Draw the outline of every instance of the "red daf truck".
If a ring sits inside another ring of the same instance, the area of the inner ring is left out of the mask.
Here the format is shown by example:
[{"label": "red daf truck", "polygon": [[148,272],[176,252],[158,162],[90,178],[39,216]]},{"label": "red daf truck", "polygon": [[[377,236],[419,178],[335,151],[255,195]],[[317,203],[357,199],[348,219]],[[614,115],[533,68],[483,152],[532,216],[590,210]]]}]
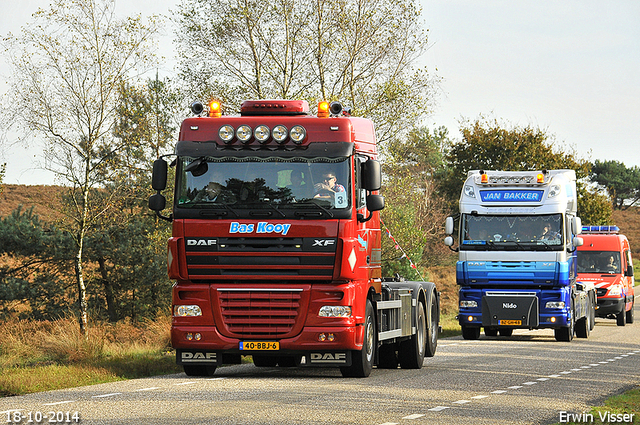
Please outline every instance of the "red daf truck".
[{"label": "red daf truck", "polygon": [[375,128],[371,120],[349,116],[339,102],[321,102],[314,116],[306,100],[254,100],[242,102],[240,115],[221,115],[220,103],[211,102],[208,113],[199,101],[191,105],[195,117],[184,119],[175,149],[175,190],[171,215],[163,215],[168,164],[162,157],[154,162],[153,188],[158,192],[150,197],[149,206],[159,216],[172,222],[172,236],[168,243],[168,274],[175,282],[173,289],[172,344],[187,375],[211,375],[219,365],[239,363],[243,355],[251,355],[256,366],[298,366],[339,367],[343,376],[368,377],[374,365],[384,368],[421,368],[425,357],[435,355],[439,325],[439,295],[434,284],[381,277],[381,234],[379,212],[385,205],[380,193],[381,168],[377,158]]},{"label": "red daf truck", "polygon": [[616,319],[618,326],[623,326],[627,323],[634,323],[634,273],[630,247],[628,239],[620,233],[619,228],[613,225],[604,226],[583,226],[582,235],[584,244],[578,248],[578,281],[594,283],[597,291],[597,303],[596,316],[604,318]]}]

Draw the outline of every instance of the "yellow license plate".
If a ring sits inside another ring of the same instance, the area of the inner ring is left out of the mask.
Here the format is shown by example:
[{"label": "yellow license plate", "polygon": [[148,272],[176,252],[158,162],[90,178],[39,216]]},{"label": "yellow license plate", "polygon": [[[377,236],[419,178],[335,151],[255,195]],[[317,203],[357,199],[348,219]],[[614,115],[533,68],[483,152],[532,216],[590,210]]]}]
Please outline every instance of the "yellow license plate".
[{"label": "yellow license plate", "polygon": [[272,351],[279,350],[279,342],[269,341],[241,341],[239,344],[239,349],[249,351]]},{"label": "yellow license plate", "polygon": [[499,325],[512,326],[521,326],[522,323],[521,320],[499,320]]}]

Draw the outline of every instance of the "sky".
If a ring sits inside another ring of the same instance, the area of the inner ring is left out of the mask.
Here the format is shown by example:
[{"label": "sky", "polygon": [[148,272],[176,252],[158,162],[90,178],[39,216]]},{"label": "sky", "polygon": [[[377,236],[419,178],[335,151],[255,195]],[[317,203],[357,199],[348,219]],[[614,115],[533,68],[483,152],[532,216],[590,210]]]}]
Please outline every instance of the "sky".
[{"label": "sky", "polygon": [[[497,119],[505,128],[530,126],[546,131],[563,151],[575,150],[577,157],[592,160],[618,160],[628,167],[640,166],[640,14],[640,0],[593,1],[589,0],[420,0],[422,16],[428,31],[430,46],[419,63],[442,80],[434,112],[423,123],[430,127],[447,126],[451,138],[459,139],[460,120],[474,120],[481,116]],[[38,169],[39,151],[37,146],[24,147],[5,144],[0,147],[0,163],[7,162],[5,184],[56,184],[52,174]],[[48,0],[0,0],[3,12],[0,16],[0,35],[19,32],[21,26],[29,22],[34,11],[49,4]],[[116,11],[123,16],[140,13],[168,14],[180,0],[116,0]],[[172,28],[168,26],[166,35],[161,38],[161,54],[167,58],[159,73],[161,78],[173,70]],[[0,94],[6,91],[5,77],[9,71],[4,59],[0,57]]]}]

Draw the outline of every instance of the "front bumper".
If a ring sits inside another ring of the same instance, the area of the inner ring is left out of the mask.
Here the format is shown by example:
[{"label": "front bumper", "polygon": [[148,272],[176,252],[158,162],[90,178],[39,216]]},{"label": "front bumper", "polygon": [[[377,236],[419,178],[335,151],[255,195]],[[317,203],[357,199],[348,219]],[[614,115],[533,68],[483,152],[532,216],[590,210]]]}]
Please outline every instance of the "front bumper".
[{"label": "front bumper", "polygon": [[[296,358],[296,364],[304,366],[345,366],[351,363],[351,351],[363,349],[362,326],[338,327],[324,327],[320,328],[310,327],[304,328],[300,334],[292,338],[267,340],[263,338],[247,338],[243,339],[231,338],[221,335],[215,327],[183,326],[174,326],[171,331],[172,339],[172,345],[177,351],[177,364],[221,365],[223,354],[274,356],[292,356]],[[240,349],[240,341],[277,341],[279,345],[279,350],[249,351]],[[200,333],[200,340],[187,340],[187,334],[195,335]],[[325,336],[325,340],[321,342],[321,335]],[[326,337],[332,334],[332,340]]]},{"label": "front bumper", "polygon": [[625,305],[624,298],[606,298],[598,297],[597,303],[596,316],[605,318],[612,314],[619,314],[625,311]]}]

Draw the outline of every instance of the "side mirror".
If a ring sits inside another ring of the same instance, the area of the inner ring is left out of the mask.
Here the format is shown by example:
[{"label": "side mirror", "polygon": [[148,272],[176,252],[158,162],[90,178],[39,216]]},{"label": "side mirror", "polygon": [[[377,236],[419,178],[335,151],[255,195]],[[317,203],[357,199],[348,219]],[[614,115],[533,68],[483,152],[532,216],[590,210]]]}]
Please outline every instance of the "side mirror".
[{"label": "side mirror", "polygon": [[358,213],[357,218],[359,222],[366,222],[370,220],[374,211],[378,211],[383,209],[385,205],[384,196],[373,194],[366,196],[366,206],[369,211],[369,215],[365,218],[363,214]]},{"label": "side mirror", "polygon": [[164,159],[159,158],[155,160],[153,164],[152,185],[153,189],[157,191],[161,191],[166,188],[168,164]]},{"label": "side mirror", "polygon": [[[573,217],[571,222],[572,228],[572,232],[574,235],[578,235],[582,233],[582,226],[580,217]],[[582,244],[580,245],[573,245],[576,246],[581,246]]]},{"label": "side mirror", "polygon": [[452,236],[447,236],[446,238],[445,236],[444,243],[445,245],[450,247],[453,246],[454,242],[454,240]]},{"label": "side mirror", "polygon": [[370,211],[379,211],[383,209],[384,209],[385,205],[384,197],[380,195],[371,194],[373,195],[367,195],[366,201],[367,205],[367,209]]},{"label": "side mirror", "polygon": [[625,275],[625,276],[629,277],[633,277],[634,275],[633,267],[632,265],[628,265]]},{"label": "side mirror", "polygon": [[158,193],[157,194],[151,195],[149,199],[149,209],[158,212],[162,211],[166,206],[166,198],[162,195]]},{"label": "side mirror", "polygon": [[575,235],[572,241],[573,247],[578,247],[583,245],[584,243],[584,242],[583,238],[576,236]]},{"label": "side mirror", "polygon": [[375,160],[369,159],[362,164],[362,187],[369,191],[375,191],[380,189],[381,185],[382,176],[380,163]]},{"label": "side mirror", "polygon": [[445,221],[445,234],[448,235],[452,235],[454,231],[454,221],[453,217],[447,217]]}]

